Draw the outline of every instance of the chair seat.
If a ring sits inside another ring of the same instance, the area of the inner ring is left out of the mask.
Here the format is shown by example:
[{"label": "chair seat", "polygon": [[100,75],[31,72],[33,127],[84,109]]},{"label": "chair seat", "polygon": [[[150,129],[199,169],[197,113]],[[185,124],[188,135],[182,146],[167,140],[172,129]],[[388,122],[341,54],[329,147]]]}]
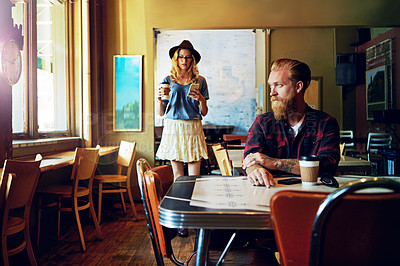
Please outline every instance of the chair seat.
[{"label": "chair seat", "polygon": [[7,234],[10,235],[14,234],[21,231],[25,228],[25,222],[23,218],[19,217],[9,216],[9,218],[7,224]]},{"label": "chair seat", "polygon": [[[73,186],[67,185],[54,185],[46,187],[37,190],[36,193],[43,194],[54,195],[58,197],[71,198],[72,196],[73,190]],[[89,193],[89,189],[85,187],[78,187],[78,194],[79,196],[88,195]]]},{"label": "chair seat", "polygon": [[100,182],[105,183],[123,182],[126,182],[127,180],[127,176],[125,175],[96,175],[94,178]]}]

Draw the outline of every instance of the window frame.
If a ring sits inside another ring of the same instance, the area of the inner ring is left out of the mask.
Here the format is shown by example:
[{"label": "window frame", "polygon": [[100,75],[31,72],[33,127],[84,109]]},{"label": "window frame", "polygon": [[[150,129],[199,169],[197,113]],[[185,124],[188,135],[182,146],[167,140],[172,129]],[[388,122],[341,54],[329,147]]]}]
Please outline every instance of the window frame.
[{"label": "window frame", "polygon": [[32,0],[24,4],[24,21],[22,29],[23,33],[24,48],[23,51],[24,58],[23,67],[24,69],[22,78],[24,79],[24,92],[26,96],[25,102],[26,106],[25,111],[24,132],[12,133],[12,138],[16,143],[20,140],[31,140],[66,137],[76,137],[76,134],[73,135],[71,119],[73,113],[75,113],[75,107],[70,97],[74,95],[73,88],[68,86],[69,82],[68,78],[69,66],[69,59],[70,53],[68,53],[69,45],[70,43],[68,39],[71,35],[68,31],[68,8],[66,2],[63,1],[65,16],[65,46],[66,54],[65,63],[66,61],[65,69],[66,73],[65,77],[66,95],[66,104],[67,108],[66,112],[67,126],[67,130],[63,131],[46,131],[40,132],[38,127],[38,101],[37,66],[38,62],[37,55],[37,0]]}]

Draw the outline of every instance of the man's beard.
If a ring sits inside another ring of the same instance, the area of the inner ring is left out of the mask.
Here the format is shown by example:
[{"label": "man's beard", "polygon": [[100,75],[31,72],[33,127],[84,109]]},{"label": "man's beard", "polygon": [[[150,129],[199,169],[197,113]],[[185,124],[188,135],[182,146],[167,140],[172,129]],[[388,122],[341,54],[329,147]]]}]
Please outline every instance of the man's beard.
[{"label": "man's beard", "polygon": [[[287,120],[288,118],[297,114],[297,103],[295,97],[295,93],[293,92],[288,98],[284,99],[278,96],[272,96],[271,99],[271,106],[276,120]],[[276,102],[274,101],[277,100]]]}]

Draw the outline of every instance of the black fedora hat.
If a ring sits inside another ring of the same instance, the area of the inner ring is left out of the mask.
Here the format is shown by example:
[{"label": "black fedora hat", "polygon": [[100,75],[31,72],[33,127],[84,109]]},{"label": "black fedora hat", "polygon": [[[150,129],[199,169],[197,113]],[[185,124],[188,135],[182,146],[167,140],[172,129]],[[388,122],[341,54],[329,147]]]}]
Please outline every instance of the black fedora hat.
[{"label": "black fedora hat", "polygon": [[193,46],[190,41],[186,40],[184,40],[180,45],[172,47],[169,51],[169,55],[171,59],[173,57],[176,50],[180,48],[182,49],[186,49],[190,50],[195,58],[195,59],[198,64],[199,60],[200,62],[201,56],[193,47]]}]

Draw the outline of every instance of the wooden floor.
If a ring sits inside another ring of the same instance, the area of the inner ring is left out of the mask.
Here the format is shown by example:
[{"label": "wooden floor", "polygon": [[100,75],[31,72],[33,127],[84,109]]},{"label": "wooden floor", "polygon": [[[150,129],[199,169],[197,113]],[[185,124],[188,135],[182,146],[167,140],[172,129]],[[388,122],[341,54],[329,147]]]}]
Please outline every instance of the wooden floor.
[{"label": "wooden floor", "polygon": [[[118,204],[110,204],[104,206],[101,227],[103,237],[102,241],[98,240],[94,226],[90,221],[86,215],[81,216],[83,221],[83,229],[86,241],[87,251],[82,253],[80,247],[78,233],[72,219],[72,215],[66,213],[62,218],[62,223],[61,236],[59,240],[56,239],[56,226],[55,222],[56,216],[55,212],[44,213],[43,218],[49,222],[42,222],[42,236],[39,248],[34,245],[34,249],[38,265],[157,265],[155,260],[150,238],[147,227],[142,204],[135,203],[139,218],[134,222],[131,208],[128,209],[128,214],[124,216]],[[228,254],[223,265],[277,265],[271,262],[270,253],[261,252],[255,248],[249,248],[243,249],[233,249]],[[185,260],[193,253],[196,231],[191,229],[187,238],[176,237],[173,241],[173,247],[175,255],[181,260]],[[23,252],[10,258],[11,265],[29,265],[26,254],[27,253]],[[221,251],[210,251],[210,266],[216,263]],[[168,259],[164,259],[165,265],[173,265]],[[195,257],[191,261],[190,265],[194,265]]]}]

